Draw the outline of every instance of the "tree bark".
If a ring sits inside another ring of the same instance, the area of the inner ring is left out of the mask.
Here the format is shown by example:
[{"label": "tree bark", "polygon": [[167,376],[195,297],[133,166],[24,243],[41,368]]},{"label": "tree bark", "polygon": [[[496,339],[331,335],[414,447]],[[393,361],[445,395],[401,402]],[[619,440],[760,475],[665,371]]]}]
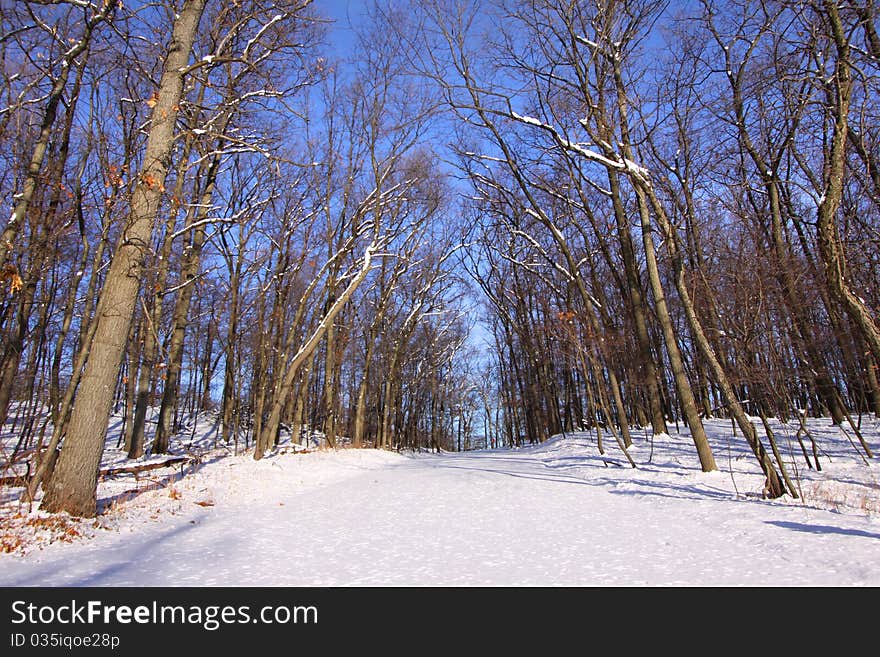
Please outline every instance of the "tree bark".
[{"label": "tree bark", "polygon": [[702,470],[705,472],[717,470],[717,466],[701,421],[695,398],[686,373],[668,307],[658,267],[646,199],[643,192],[637,187],[642,225],[643,240],[650,286],[654,297],[655,307],[662,332],[682,409],[698,454]]},{"label": "tree bark", "polygon": [[663,411],[657,369],[651,349],[651,344],[646,321],[647,311],[638,272],[629,224],[620,196],[619,174],[609,168],[608,173],[613,208],[624,267],[627,290],[631,307],[643,373],[643,381],[648,399],[651,425],[654,434],[667,433],[667,427]]},{"label": "tree bark", "polygon": [[[131,445],[128,456],[131,460],[144,454],[146,415],[149,407],[153,402],[153,391],[155,383],[155,375],[161,344],[159,333],[162,320],[165,290],[169,273],[174,231],[179,203],[183,193],[185,175],[193,145],[192,135],[187,135],[176,169],[176,179],[170,209],[167,216],[152,289],[147,291],[145,296],[152,299],[152,307],[144,312],[144,321],[145,327],[142,332],[143,352],[137,384],[136,402],[133,423]],[[163,453],[167,451],[167,445],[162,451],[156,452],[158,429],[153,442],[153,453]],[[197,102],[201,103],[204,93],[203,89]]]},{"label": "tree bark", "polygon": [[862,299],[853,292],[847,280],[845,256],[838,233],[836,218],[843,194],[850,106],[853,86],[848,38],[835,0],[824,0],[823,4],[837,52],[834,75],[833,113],[834,125],[831,137],[830,149],[826,163],[827,174],[824,193],[818,206],[817,221],[817,241],[827,282],[834,298],[841,304],[859,330],[872,353],[875,361],[880,362],[880,331],[870,310]]},{"label": "tree bark", "polygon": [[183,88],[185,68],[189,60],[198,26],[208,0],[186,0],[176,17],[153,112],[142,169],[131,201],[131,214],[116,250],[102,292],[94,320],[97,324],[61,454],[42,503],[42,508],[51,512],[65,511],[76,516],[94,516],[97,511],[96,498],[97,478],[116,381],[142,276],[145,250],[149,248],[153,226],[164,189],[164,185]]},{"label": "tree bark", "polygon": [[[766,482],[764,492],[767,497],[777,498],[786,493],[784,484],[757,434],[756,428],[746,415],[704,331],[696,312],[685,281],[683,257],[679,249],[679,241],[675,230],[648,181],[642,181],[643,192],[650,200],[652,207],[660,225],[673,263],[675,284],[693,336],[702,355],[709,367],[716,382],[720,387],[728,408],[736,420],[766,477]],[[792,487],[791,492],[796,497],[796,492]]]},{"label": "tree bark", "polygon": [[[659,269],[653,239],[648,199],[641,174],[632,167],[626,166],[635,191],[642,233],[642,238],[650,286],[654,297],[655,305],[682,410],[691,433],[703,471],[718,470],[700,416],[698,407],[688,378],[667,304]],[[621,137],[620,143],[624,159],[633,161],[632,143],[629,132],[628,103],[617,45],[611,44],[615,51],[611,60],[617,107],[619,114]]]}]

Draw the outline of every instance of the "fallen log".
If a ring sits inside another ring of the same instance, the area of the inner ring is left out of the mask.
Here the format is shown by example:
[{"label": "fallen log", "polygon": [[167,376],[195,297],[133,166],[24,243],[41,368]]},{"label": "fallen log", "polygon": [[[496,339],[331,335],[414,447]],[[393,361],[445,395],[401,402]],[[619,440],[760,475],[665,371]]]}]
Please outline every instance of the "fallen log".
[{"label": "fallen log", "polygon": [[110,468],[104,469],[99,472],[100,476],[110,476],[120,474],[134,474],[178,464],[192,462],[194,458],[187,456],[181,456],[167,459],[163,461]]},{"label": "fallen log", "polygon": [[[178,457],[172,457],[162,461],[107,468],[100,470],[99,476],[103,477],[121,474],[134,474],[179,464],[192,462],[194,459],[188,456],[180,456]],[[28,475],[22,474],[20,475],[9,475],[0,477],[0,486],[27,486]]]}]

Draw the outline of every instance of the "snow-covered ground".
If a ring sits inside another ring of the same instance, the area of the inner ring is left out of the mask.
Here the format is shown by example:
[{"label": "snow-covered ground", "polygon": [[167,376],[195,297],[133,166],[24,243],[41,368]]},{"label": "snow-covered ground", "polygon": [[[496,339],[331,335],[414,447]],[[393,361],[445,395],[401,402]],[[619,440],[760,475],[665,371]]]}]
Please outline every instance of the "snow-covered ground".
[{"label": "snow-covered ground", "polygon": [[[763,480],[741,437],[734,438],[728,422],[709,421],[707,427],[721,472],[701,473],[688,435],[638,436],[632,455],[639,467],[632,470],[609,440],[604,458],[597,453],[594,434],[569,434],[532,448],[435,455],[352,449],[296,453],[290,449],[255,463],[249,454],[235,455],[223,450],[206,451],[201,462],[135,475],[107,477],[99,491],[104,513],[95,521],[54,520],[7,501],[3,519],[6,533],[25,537],[22,547],[0,556],[0,585],[176,586],[549,585],[880,585],[880,488],[877,463],[865,464],[847,437],[825,420],[810,421],[820,450],[821,473],[808,469],[791,427],[773,423],[792,476],[803,495],[771,501],[760,498]],[[873,452],[880,452],[877,421],[865,418],[863,430]],[[204,443],[209,426],[196,428]]]}]

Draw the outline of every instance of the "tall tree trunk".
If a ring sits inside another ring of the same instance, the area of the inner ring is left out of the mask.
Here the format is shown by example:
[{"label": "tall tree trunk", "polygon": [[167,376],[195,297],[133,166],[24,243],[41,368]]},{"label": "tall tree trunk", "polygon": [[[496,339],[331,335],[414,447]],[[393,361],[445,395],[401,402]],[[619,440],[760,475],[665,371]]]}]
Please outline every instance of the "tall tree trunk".
[{"label": "tall tree trunk", "polygon": [[630,303],[643,374],[643,382],[648,400],[651,425],[654,434],[667,433],[667,428],[663,410],[657,369],[651,349],[651,343],[647,326],[647,311],[642,291],[628,219],[620,195],[619,175],[609,168],[608,175],[614,213],[626,279],[626,288]]},{"label": "tall tree trunk", "polygon": [[[188,134],[177,165],[175,185],[171,198],[171,207],[165,222],[165,228],[157,262],[153,289],[147,291],[145,296],[152,299],[151,309],[144,313],[145,330],[141,333],[144,342],[142,360],[138,377],[135,412],[133,422],[131,448],[128,455],[132,459],[141,457],[144,452],[146,416],[149,407],[154,401],[152,397],[161,345],[160,330],[162,322],[164,295],[170,268],[170,260],[179,201],[183,196],[185,176],[194,142],[192,134]],[[167,445],[157,452],[158,429],[154,438],[152,453],[167,453]],[[203,87],[198,102],[200,103],[204,94]]]},{"label": "tall tree trunk", "polygon": [[143,272],[144,252],[150,246],[152,229],[163,193],[186,68],[206,0],[186,0],[176,17],[154,109],[141,172],[131,201],[131,214],[116,250],[102,292],[94,320],[97,324],[61,454],[43,500],[42,508],[51,512],[65,511],[76,516],[93,516],[97,513],[96,500],[97,478],[114,390]]},{"label": "tall tree trunk", "polygon": [[206,223],[211,207],[220,159],[218,154],[209,164],[204,190],[198,201],[198,211],[193,210],[187,213],[187,224],[185,228],[192,231],[191,241],[185,249],[181,277],[182,286],[178,292],[172,316],[172,330],[168,348],[166,373],[152,453],[167,453],[173,429],[173,415],[177,402],[180,374],[182,367],[185,336],[191,301],[201,264],[201,253],[206,237]]},{"label": "tall tree trunk", "polygon": [[850,106],[853,87],[848,37],[834,0],[824,0],[823,4],[837,52],[834,75],[833,114],[834,124],[829,152],[826,163],[827,175],[824,192],[818,207],[817,222],[817,240],[827,282],[834,297],[843,307],[861,333],[875,360],[880,363],[880,331],[870,310],[861,298],[853,292],[847,280],[845,255],[838,232],[836,217],[843,194]]},{"label": "tall tree trunk", "polygon": [[[670,314],[667,306],[665,293],[660,275],[653,238],[648,201],[638,172],[630,169],[629,174],[635,191],[642,233],[642,238],[650,286],[654,297],[655,307],[663,336],[681,406],[700,460],[702,471],[713,471],[717,469],[700,416],[698,407],[688,378]],[[619,113],[621,137],[620,142],[624,158],[628,161],[633,162],[632,141],[629,134],[628,103],[620,59],[615,53],[611,60],[617,107]]]},{"label": "tall tree trunk", "polygon": [[325,353],[324,384],[323,394],[325,409],[324,429],[325,438],[329,446],[335,449],[336,445],[336,399],[335,388],[336,362],[335,327],[331,322],[326,332]]},{"label": "tall tree trunk", "polygon": [[642,191],[637,187],[639,210],[642,225],[643,241],[650,286],[654,297],[655,307],[663,336],[682,410],[691,433],[691,437],[696,447],[702,470],[706,472],[717,470],[717,466],[706,436],[694,395],[687,376],[671,317],[669,312],[657,262],[647,202]]}]

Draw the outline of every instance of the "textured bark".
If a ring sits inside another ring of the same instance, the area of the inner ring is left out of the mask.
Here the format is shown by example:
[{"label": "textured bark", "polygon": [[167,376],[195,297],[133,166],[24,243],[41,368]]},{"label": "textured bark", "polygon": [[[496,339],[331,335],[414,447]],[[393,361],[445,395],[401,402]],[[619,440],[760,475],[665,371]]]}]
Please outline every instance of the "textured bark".
[{"label": "textured bark", "polygon": [[94,336],[61,453],[41,507],[50,512],[66,511],[75,516],[93,516],[97,513],[96,498],[97,476],[115,387],[143,271],[145,250],[149,248],[153,226],[163,192],[184,80],[184,70],[189,60],[195,35],[207,0],[187,0],[176,17],[151,122],[142,168],[132,199],[130,216],[114,255],[96,311]]},{"label": "textured bark", "polygon": [[[82,343],[79,348],[72,369],[73,375],[65,391],[64,396],[59,406],[60,412],[54,420],[53,434],[43,455],[38,458],[33,476],[28,483],[28,486],[22,497],[29,502],[33,500],[38,487],[52,475],[57,459],[58,447],[66,432],[73,406],[73,400],[84,368],[89,354],[89,349],[97,327],[97,322],[90,322],[83,336]],[[51,458],[44,457],[51,454]]]},{"label": "textured bark", "polygon": [[824,193],[817,212],[817,240],[827,282],[834,298],[841,304],[853,322],[857,326],[876,361],[880,363],[880,331],[870,310],[863,300],[853,292],[847,279],[845,255],[837,229],[836,217],[843,195],[850,106],[853,87],[848,38],[836,4],[833,0],[825,0],[823,4],[837,52],[834,75],[833,112],[834,125],[826,165],[827,174]]}]

